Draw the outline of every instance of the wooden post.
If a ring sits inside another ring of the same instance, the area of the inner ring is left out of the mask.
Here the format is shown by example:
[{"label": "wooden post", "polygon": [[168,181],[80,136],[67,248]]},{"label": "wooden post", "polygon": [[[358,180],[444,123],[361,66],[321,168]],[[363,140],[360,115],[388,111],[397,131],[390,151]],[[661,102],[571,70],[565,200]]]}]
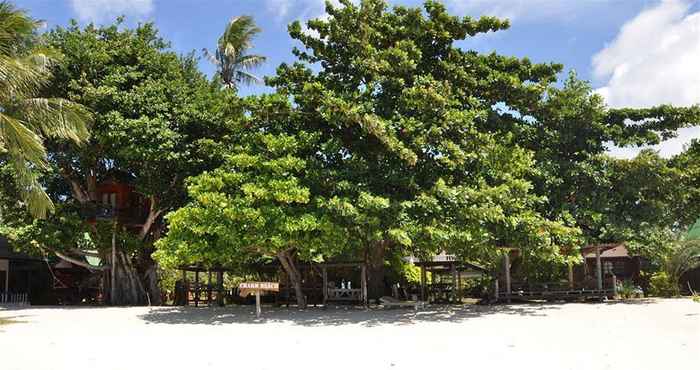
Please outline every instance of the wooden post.
[{"label": "wooden post", "polygon": [[460,303],[461,305],[463,296],[462,293],[462,271],[458,272],[458,283],[457,281],[458,291],[457,289],[459,303]]},{"label": "wooden post", "polygon": [[426,270],[424,265],[421,265],[421,301],[426,301]]},{"label": "wooden post", "polygon": [[601,292],[603,288],[602,271],[601,255],[600,246],[596,245],[595,247],[596,251],[596,269],[597,285],[597,289]]},{"label": "wooden post", "polygon": [[499,299],[499,285],[497,276],[494,280],[494,297],[497,302]]},{"label": "wooden post", "polygon": [[457,294],[457,276],[456,263],[453,262],[451,265],[452,281],[452,296],[451,298],[453,302],[456,302],[458,297]]},{"label": "wooden post", "polygon": [[615,275],[613,273],[612,277],[613,291],[613,297],[611,298],[616,299],[617,297],[617,279]]},{"label": "wooden post", "polygon": [[327,269],[324,265],[322,268],[322,276],[323,284],[322,288],[323,298],[323,303],[324,307],[325,307],[328,296],[328,282]]},{"label": "wooden post", "polygon": [[573,266],[571,262],[569,262],[568,265],[568,277],[569,287],[572,291],[574,288],[574,281],[573,270]]},{"label": "wooden post", "polygon": [[212,272],[210,269],[208,272],[207,295],[207,305],[210,306],[211,306],[212,302]]},{"label": "wooden post", "polygon": [[4,293],[9,295],[9,289],[10,271],[10,267],[11,269],[9,258],[7,264],[7,268],[5,271],[6,276],[5,283],[5,289]]},{"label": "wooden post", "polygon": [[261,314],[261,307],[260,290],[258,289],[257,288],[255,292],[256,300],[256,317],[259,318],[260,318]]},{"label": "wooden post", "polygon": [[185,306],[189,306],[189,287],[187,281],[187,271],[183,269],[182,272],[182,279],[183,283],[182,286],[184,297]]},{"label": "wooden post", "polygon": [[367,280],[367,276],[366,265],[363,263],[361,266],[361,288],[362,292],[361,293],[364,306],[367,307],[368,305],[368,295]]},{"label": "wooden post", "polygon": [[194,299],[195,303],[195,307],[198,307],[200,295],[199,297],[200,290],[199,283],[199,272],[197,269],[195,272],[195,295]]},{"label": "wooden post", "polygon": [[[113,225],[112,238],[111,263],[111,271],[110,284],[111,282],[110,291],[110,302],[113,306],[115,304],[117,292],[116,285],[116,231],[117,225],[116,220]],[[8,268],[8,282],[9,280],[9,266]]]},{"label": "wooden post", "polygon": [[509,304],[510,302],[511,290],[510,259],[509,254],[510,250],[506,248],[506,252],[504,260],[505,279],[506,289],[506,294],[508,295],[507,300]]},{"label": "wooden post", "polygon": [[218,305],[221,307],[225,306],[223,290],[224,271],[218,271],[217,274],[217,297]]}]

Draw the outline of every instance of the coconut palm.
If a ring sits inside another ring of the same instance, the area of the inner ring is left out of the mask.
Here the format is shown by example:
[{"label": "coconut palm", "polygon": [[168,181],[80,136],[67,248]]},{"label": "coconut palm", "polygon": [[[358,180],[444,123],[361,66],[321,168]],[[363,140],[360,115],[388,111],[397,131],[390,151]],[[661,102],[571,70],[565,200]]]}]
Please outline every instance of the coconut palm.
[{"label": "coconut palm", "polygon": [[17,184],[23,199],[31,213],[37,217],[45,217],[46,213],[53,210],[53,204],[39,182],[39,176],[48,166],[44,140],[48,138],[67,139],[79,144],[85,142],[88,137],[87,127],[89,116],[82,106],[63,99],[41,97],[41,93],[50,81],[51,75],[50,67],[56,61],[50,51],[42,49],[36,45],[36,36],[35,31],[40,24],[7,1],[1,1],[0,6],[0,158],[13,166]]},{"label": "coconut palm", "polygon": [[232,19],[227,26],[223,34],[219,39],[215,53],[213,54],[206,49],[203,49],[204,55],[213,63],[217,66],[217,72],[219,77],[224,85],[229,88],[236,88],[239,83],[248,84],[259,83],[261,79],[249,72],[249,71],[261,65],[267,59],[263,56],[246,53],[252,46],[252,40],[261,30],[255,24],[252,17],[248,16],[240,16]]}]

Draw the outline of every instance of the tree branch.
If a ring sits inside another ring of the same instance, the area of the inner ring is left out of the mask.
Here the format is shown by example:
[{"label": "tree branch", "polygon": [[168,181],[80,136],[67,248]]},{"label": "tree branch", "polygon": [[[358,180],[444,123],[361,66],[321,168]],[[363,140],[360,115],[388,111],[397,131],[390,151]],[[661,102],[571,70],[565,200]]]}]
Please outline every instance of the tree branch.
[{"label": "tree branch", "polygon": [[139,238],[142,242],[145,240],[150,230],[155,222],[165,209],[157,209],[157,198],[154,196],[150,196],[150,202],[149,213],[146,220],[142,226],[139,232]]}]

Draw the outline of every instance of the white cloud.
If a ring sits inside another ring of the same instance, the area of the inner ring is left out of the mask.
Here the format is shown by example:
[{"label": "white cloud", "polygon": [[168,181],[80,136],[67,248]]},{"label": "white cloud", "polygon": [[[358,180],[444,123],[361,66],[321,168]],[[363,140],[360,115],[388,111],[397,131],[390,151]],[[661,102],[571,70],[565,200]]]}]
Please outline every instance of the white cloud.
[{"label": "white cloud", "polygon": [[[317,18],[327,18],[325,11],[325,4],[326,0],[264,0],[267,11],[273,15],[279,22],[286,21],[295,19],[304,21]],[[340,0],[331,0],[331,3],[335,6],[340,6]],[[354,3],[359,3],[359,0],[353,0]]]},{"label": "white cloud", "polygon": [[71,4],[79,19],[85,21],[99,22],[108,21],[117,16],[123,15],[141,17],[149,15],[154,9],[153,0],[71,0]]},{"label": "white cloud", "polygon": [[489,15],[501,18],[507,18],[511,20],[535,20],[556,18],[563,19],[568,19],[578,13],[596,6],[603,5],[609,0],[588,1],[576,0],[443,0],[445,4],[457,13],[474,16]]},{"label": "white cloud", "polygon": [[[597,90],[611,107],[646,107],[667,103],[682,106],[700,104],[700,12],[690,13],[690,3],[683,0],[664,0],[654,7],[644,10],[633,19],[623,25],[615,39],[592,58],[594,76],[600,80],[604,80],[604,86]],[[690,128],[679,131],[679,137],[662,143],[654,148],[667,157],[682,151],[684,145],[693,138],[700,137],[700,128]],[[610,151],[616,156],[627,157],[634,154],[639,150],[621,149],[617,148]]]},{"label": "white cloud", "polygon": [[[265,0],[267,10],[275,16],[278,21],[285,21],[291,19],[301,19],[303,20],[315,18],[325,14],[325,0]],[[338,4],[338,0],[334,0],[333,3]]]}]

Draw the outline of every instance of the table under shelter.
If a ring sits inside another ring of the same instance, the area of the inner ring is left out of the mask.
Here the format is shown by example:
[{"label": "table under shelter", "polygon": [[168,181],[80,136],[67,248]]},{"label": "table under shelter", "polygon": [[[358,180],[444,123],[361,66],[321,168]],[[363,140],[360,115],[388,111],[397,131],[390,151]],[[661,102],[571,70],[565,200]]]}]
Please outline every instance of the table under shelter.
[{"label": "table under shelter", "polygon": [[[442,253],[428,260],[413,260],[412,262],[421,269],[421,276],[420,295],[421,301],[452,303],[461,303],[464,296],[463,285],[465,279],[479,277],[487,274],[487,270],[484,268],[475,264],[464,261],[459,261],[455,256]],[[429,272],[431,278],[429,283],[427,278]]]},{"label": "table under shelter", "polygon": [[[225,295],[223,282],[224,278],[224,272],[229,271],[221,267],[205,267],[193,265],[194,266],[183,266],[179,268],[182,274],[181,280],[176,282],[175,293],[175,305],[179,305],[186,306],[192,304],[197,307],[201,303],[205,303],[209,306],[216,304],[219,306],[224,306],[224,295]],[[194,280],[188,279],[188,273],[194,273]],[[215,273],[216,280],[213,279]]]},{"label": "table under shelter", "polygon": [[[364,262],[351,261],[353,262],[331,262],[298,264],[297,268],[301,276],[302,290],[306,297],[308,304],[349,303],[367,305],[368,300],[367,281],[367,268]],[[288,305],[296,300],[296,293],[285,272],[280,267],[280,291],[277,296],[276,303]]]}]

